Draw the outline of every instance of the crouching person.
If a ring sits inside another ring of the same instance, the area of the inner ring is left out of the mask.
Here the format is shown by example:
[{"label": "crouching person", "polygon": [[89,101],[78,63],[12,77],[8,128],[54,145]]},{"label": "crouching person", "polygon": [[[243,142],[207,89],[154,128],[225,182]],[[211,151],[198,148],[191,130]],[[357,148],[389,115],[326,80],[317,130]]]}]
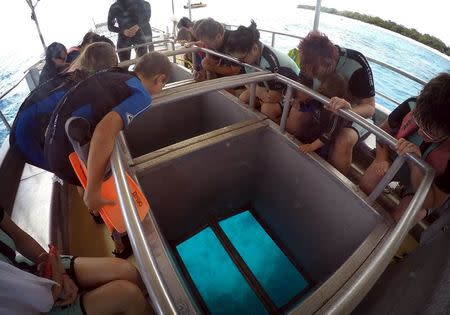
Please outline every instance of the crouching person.
[{"label": "crouching person", "polygon": [[[51,117],[45,140],[45,155],[51,169],[60,178],[74,185],[81,185],[71,165],[68,157],[74,150],[65,130],[67,121],[74,117],[80,117],[83,121],[87,122],[85,139],[89,144],[87,163],[87,184],[84,196],[84,201],[87,207],[96,214],[103,206],[113,204],[113,201],[103,199],[101,195],[101,188],[107,167],[114,145],[116,137],[120,130],[127,128],[135,117],[149,108],[152,100],[152,95],[160,93],[171,72],[171,65],[167,57],[157,52],[153,52],[142,56],[135,68],[135,72],[130,72],[118,68],[98,73],[86,79],[65,95]],[[126,244],[116,243],[115,255],[119,257],[128,257],[131,253],[131,247],[125,248]]]},{"label": "crouching person", "polygon": [[[423,205],[422,209],[416,218],[416,222],[422,219],[434,209],[442,207],[450,195],[450,94],[450,74],[442,73],[426,84],[418,97],[410,98],[397,107],[389,116],[387,120],[382,124],[381,128],[398,139],[396,151],[400,156],[409,153],[415,154],[429,163],[435,170],[436,176]],[[360,183],[361,189],[367,193],[371,192],[387,171],[391,164],[391,152],[387,146],[377,143],[376,158],[366,171]],[[417,189],[423,177],[422,172],[414,164],[408,163],[398,173],[400,183],[404,186],[401,202],[392,214],[393,218],[398,221],[401,217]],[[400,176],[405,172],[407,176]]]}]

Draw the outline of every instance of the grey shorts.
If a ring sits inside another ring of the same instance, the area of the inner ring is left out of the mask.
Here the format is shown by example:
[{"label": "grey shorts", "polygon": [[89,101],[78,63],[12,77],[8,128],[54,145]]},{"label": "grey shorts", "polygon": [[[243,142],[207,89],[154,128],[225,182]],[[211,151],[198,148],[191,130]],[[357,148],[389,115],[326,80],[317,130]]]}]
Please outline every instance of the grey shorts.
[{"label": "grey shorts", "polygon": [[[370,135],[370,132],[366,129],[360,125],[354,122],[353,122],[351,126],[348,128],[355,130],[358,136],[358,142],[363,141]],[[365,118],[366,121],[372,124],[373,124],[373,122],[372,118]]]}]

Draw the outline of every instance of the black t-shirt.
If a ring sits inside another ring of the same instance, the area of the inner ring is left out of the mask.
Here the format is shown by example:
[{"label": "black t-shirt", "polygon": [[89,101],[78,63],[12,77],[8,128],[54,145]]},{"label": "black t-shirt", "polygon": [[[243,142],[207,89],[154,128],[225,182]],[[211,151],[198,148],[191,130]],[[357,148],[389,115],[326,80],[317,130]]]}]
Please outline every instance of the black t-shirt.
[{"label": "black t-shirt", "polygon": [[[388,118],[388,123],[390,128],[396,133],[400,127],[402,123],[404,117],[411,111],[410,102],[415,102],[417,98],[413,97],[406,100],[402,103],[395,109],[391,113]],[[434,182],[437,187],[446,194],[450,194],[450,161],[448,161],[447,166],[443,174],[436,176]],[[419,147],[422,154],[427,150],[431,143],[423,142]]]}]

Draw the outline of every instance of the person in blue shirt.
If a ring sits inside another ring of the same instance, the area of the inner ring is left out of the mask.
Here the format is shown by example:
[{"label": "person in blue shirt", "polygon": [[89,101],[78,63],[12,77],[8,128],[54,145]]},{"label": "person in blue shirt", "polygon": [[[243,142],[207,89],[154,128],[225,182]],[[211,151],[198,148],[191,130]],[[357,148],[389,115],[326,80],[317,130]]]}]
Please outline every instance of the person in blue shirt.
[{"label": "person in blue shirt", "polygon": [[51,117],[45,140],[45,155],[51,170],[60,178],[74,185],[81,185],[70,164],[68,157],[73,148],[65,132],[65,125],[67,120],[72,117],[82,117],[88,121],[92,132],[87,163],[88,175],[88,180],[84,198],[86,206],[95,213],[104,205],[111,204],[111,201],[102,199],[100,189],[105,173],[106,167],[113,149],[115,137],[122,129],[127,128],[134,118],[149,108],[154,94],[158,94],[166,83],[171,72],[171,64],[167,57],[157,52],[152,52],[141,57],[133,72],[117,68],[97,73],[80,83],[65,95],[58,105]]}]

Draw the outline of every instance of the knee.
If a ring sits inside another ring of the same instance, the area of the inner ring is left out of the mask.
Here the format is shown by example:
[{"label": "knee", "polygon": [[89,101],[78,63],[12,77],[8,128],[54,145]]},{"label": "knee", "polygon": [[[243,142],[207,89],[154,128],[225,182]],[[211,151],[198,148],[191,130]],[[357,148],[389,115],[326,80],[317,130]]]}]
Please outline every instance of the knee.
[{"label": "knee", "polygon": [[124,301],[138,301],[138,300],[143,298],[143,294],[140,288],[135,284],[129,281],[125,280],[116,280],[110,283],[110,284],[114,289],[115,290],[119,291],[121,296],[122,296]]},{"label": "knee", "polygon": [[140,283],[139,278],[140,280],[140,276],[138,271],[135,266],[126,260],[118,258],[111,258],[115,261],[113,261],[114,265],[114,269],[117,275],[117,279],[124,280],[131,282],[135,284],[139,284]]},{"label": "knee", "polygon": [[358,137],[357,132],[352,129],[348,128],[344,128],[338,135],[335,140],[335,147],[338,149],[345,150],[349,150],[353,149],[353,146],[357,143]]}]

